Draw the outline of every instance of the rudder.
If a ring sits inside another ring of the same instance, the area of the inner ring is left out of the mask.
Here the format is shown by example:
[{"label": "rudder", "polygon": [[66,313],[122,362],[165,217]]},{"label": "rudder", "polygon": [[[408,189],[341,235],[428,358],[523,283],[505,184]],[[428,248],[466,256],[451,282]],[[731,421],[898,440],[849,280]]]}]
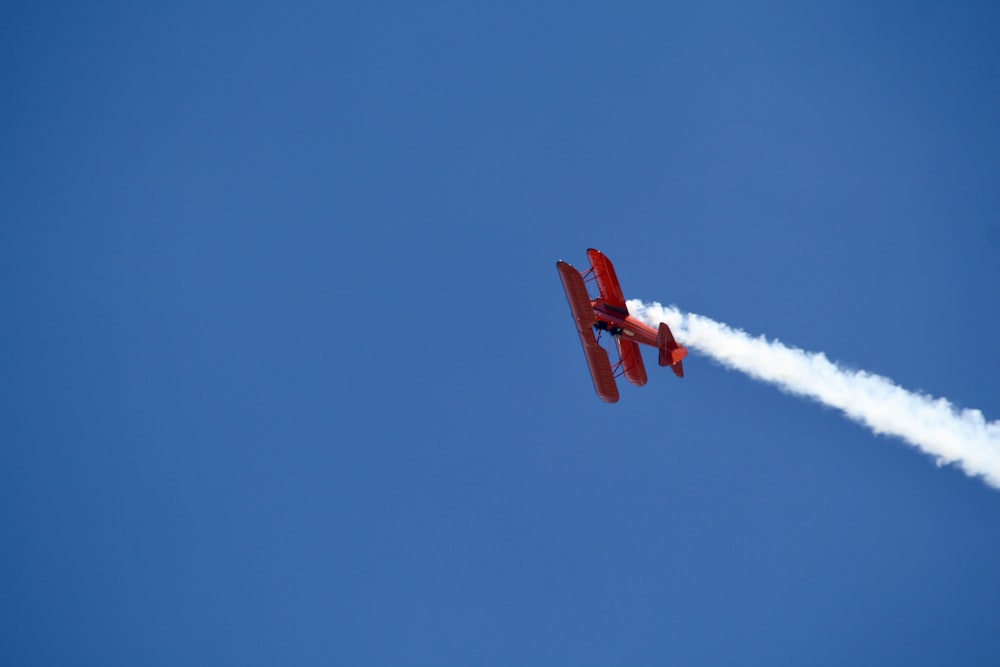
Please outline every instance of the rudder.
[{"label": "rudder", "polygon": [[659,350],[659,366],[673,366],[676,374],[681,377],[683,376],[683,367],[680,362],[687,356],[688,352],[684,346],[676,342],[667,324],[660,322],[657,338],[657,346]]}]

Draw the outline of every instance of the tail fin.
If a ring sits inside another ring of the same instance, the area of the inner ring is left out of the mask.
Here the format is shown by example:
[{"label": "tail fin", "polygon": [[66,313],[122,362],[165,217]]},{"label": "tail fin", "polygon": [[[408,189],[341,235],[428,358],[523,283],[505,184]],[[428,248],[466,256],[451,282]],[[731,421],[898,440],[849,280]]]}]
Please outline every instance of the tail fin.
[{"label": "tail fin", "polygon": [[657,346],[659,350],[659,366],[671,366],[675,374],[679,377],[683,377],[683,366],[681,362],[687,356],[688,351],[684,346],[677,343],[666,323],[660,323],[657,338]]}]

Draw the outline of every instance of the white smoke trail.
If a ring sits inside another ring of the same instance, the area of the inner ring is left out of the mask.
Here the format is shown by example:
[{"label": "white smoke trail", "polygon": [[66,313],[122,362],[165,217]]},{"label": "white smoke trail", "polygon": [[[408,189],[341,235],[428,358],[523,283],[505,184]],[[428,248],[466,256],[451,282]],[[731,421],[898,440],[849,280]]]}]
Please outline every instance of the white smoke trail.
[{"label": "white smoke trail", "polygon": [[670,326],[679,342],[711,357],[725,366],[741,371],[756,379],[771,383],[790,393],[808,397],[840,410],[851,419],[866,426],[876,433],[894,435],[934,457],[939,465],[954,463],[969,475],[982,477],[990,486],[1000,489],[1000,422],[987,422],[979,410],[959,410],[946,400],[904,390],[885,377],[843,368],[829,361],[823,353],[812,353],[761,337],[755,338],[744,332],[699,315],[683,313],[675,308],[630,299],[627,306],[635,316],[655,327],[661,320]]}]

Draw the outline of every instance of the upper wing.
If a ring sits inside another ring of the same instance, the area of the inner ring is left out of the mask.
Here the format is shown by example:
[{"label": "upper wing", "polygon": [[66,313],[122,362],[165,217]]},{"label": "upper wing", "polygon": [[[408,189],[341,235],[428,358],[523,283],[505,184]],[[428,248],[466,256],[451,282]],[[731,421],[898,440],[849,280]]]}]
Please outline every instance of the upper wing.
[{"label": "upper wing", "polygon": [[620,311],[624,315],[629,315],[622,290],[611,261],[600,251],[591,248],[587,250],[588,257],[593,268],[602,299],[606,305]]},{"label": "upper wing", "polygon": [[589,297],[583,280],[579,272],[566,262],[558,261],[557,266],[586,357],[596,392],[602,400],[611,403],[618,401],[619,394],[607,351],[594,340],[592,328],[595,320]]},{"label": "upper wing", "polygon": [[641,355],[640,349],[637,343],[622,336],[617,336],[618,348],[625,376],[631,383],[638,386],[644,386],[647,382],[647,375]]}]

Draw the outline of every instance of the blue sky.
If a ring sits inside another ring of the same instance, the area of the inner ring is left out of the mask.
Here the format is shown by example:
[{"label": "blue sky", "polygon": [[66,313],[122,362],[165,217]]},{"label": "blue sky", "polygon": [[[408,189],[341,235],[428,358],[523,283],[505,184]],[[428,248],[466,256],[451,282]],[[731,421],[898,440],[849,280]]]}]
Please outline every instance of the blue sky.
[{"label": "blue sky", "polygon": [[246,3],[5,3],[0,12],[0,291],[0,662],[19,665],[798,664],[996,665],[1000,660],[1000,496],[983,483],[823,409],[693,355],[680,382],[647,356],[651,382],[609,407],[595,397],[554,265],[558,258],[582,266],[589,246],[613,258],[627,297],[660,301],[805,348],[1000,419],[1000,391],[993,354],[1000,332],[1000,86],[1000,11],[994,3],[410,3]]}]

